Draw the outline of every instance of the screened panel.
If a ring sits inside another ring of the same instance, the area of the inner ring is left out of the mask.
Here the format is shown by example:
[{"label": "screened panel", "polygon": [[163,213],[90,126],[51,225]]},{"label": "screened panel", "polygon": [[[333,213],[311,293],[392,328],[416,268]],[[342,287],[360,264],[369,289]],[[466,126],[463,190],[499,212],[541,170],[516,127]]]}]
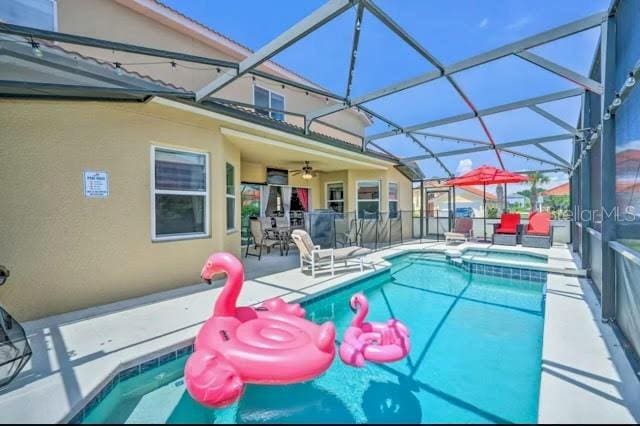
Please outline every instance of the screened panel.
[{"label": "screened panel", "polygon": [[364,104],[365,106],[403,126],[408,126],[433,120],[469,112],[468,107],[446,79],[439,79],[398,92]]},{"label": "screened panel", "polygon": [[[609,6],[609,0],[597,0],[586,2],[579,0],[568,0],[554,3],[554,7],[546,7],[529,8],[525,15],[509,0],[501,0],[489,2],[467,2],[463,7],[458,3],[451,3],[452,7],[443,7],[443,3],[420,0],[378,0],[376,3],[442,62],[449,64],[537,33],[604,10]],[[577,43],[571,48],[582,47]]]},{"label": "screened panel", "polygon": [[[589,75],[590,69],[593,62],[593,53],[596,49],[598,45],[600,36],[600,28],[596,27],[540,46],[528,50],[535,54],[551,61],[581,74],[585,76]],[[571,52],[570,56],[566,52]]]},{"label": "screened panel", "polygon": [[474,100],[476,107],[481,109],[560,91],[576,88],[576,85],[520,58],[512,56],[508,56],[455,74],[457,79],[470,98]]},{"label": "screened panel", "polygon": [[[357,57],[356,72],[353,79],[352,94],[355,98],[373,91],[435,69],[428,61],[408,45],[374,16],[366,10],[363,15],[359,47],[357,51]],[[351,36],[346,43],[350,46]]]},{"label": "screened panel", "polygon": [[[640,221],[640,121],[638,117],[640,113],[640,91],[636,88],[616,112],[615,118],[616,144],[616,183],[617,205],[620,210],[625,213],[624,220]],[[640,57],[640,40],[637,36],[637,24],[640,19],[640,9],[632,2],[623,2],[617,21],[617,37],[625,42],[624,49],[620,49],[616,59],[616,88],[621,87],[628,77],[628,73]]]}]

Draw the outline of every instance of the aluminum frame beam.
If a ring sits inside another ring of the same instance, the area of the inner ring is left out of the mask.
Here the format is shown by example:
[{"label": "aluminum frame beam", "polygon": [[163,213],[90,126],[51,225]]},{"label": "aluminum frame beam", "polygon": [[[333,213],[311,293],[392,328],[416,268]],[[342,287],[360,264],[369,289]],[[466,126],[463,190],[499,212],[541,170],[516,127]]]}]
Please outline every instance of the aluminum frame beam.
[{"label": "aluminum frame beam", "polygon": [[602,94],[603,90],[602,84],[596,81],[567,68],[528,51],[517,52],[515,55],[526,61],[562,77],[590,91],[599,95]]},{"label": "aluminum frame beam", "polygon": [[415,143],[428,153],[432,155],[432,157],[449,176],[451,177],[455,176],[453,174],[440,159],[438,155],[428,147],[412,134],[406,133],[405,135],[409,138]]},{"label": "aluminum frame beam", "polygon": [[370,144],[375,147],[375,148],[388,155],[397,159],[399,159],[400,158],[396,156],[398,155],[393,154],[387,150],[376,144],[372,142]]},{"label": "aluminum frame beam", "polygon": [[407,44],[416,51],[439,70],[440,74],[444,74],[444,64],[441,63],[432,55],[401,26],[397,23],[371,0],[359,0],[364,4],[365,8],[377,18]]},{"label": "aluminum frame beam", "polygon": [[599,26],[607,16],[608,12],[601,12],[539,33],[468,58],[455,63],[449,66],[444,66],[444,73],[438,69],[429,71],[417,76],[385,87],[355,98],[343,106],[336,105],[332,112],[336,112],[351,106],[355,106],[432,81],[445,75],[449,75],[505,57],[559,39]]},{"label": "aluminum frame beam", "polygon": [[545,147],[541,144],[537,143],[533,145],[535,146],[542,151],[548,155],[559,161],[561,163],[570,168],[572,167],[570,163],[566,160],[549,149]]},{"label": "aluminum frame beam", "polygon": [[485,134],[494,150],[499,163],[502,169],[505,170],[505,167],[499,151],[496,147],[496,144],[491,133],[482,117],[479,113],[475,106],[471,101],[466,94],[462,89],[455,81],[452,76],[447,76],[446,78],[454,89],[472,111],[474,115],[480,124]]},{"label": "aluminum frame beam", "polygon": [[[548,169],[532,170],[522,170],[514,171],[513,173],[523,174],[544,173],[567,173],[567,169],[553,168]],[[444,181],[448,180],[448,177],[432,177],[423,179],[423,182]],[[416,189],[418,188],[413,188]]]},{"label": "aluminum frame beam", "polygon": [[[526,99],[483,109],[476,112],[480,116],[485,116],[522,108],[543,103],[564,99],[571,97],[582,95],[585,91],[581,88],[577,88]],[[477,116],[472,113],[465,113],[426,122],[404,128],[402,131],[407,132],[415,132],[423,129],[445,125],[474,118]],[[370,140],[374,140],[396,135],[399,131],[389,131],[372,135],[366,139]]]},{"label": "aluminum frame beam", "polygon": [[357,8],[353,36],[351,52],[349,69],[348,74],[348,79],[346,89],[346,98],[348,99],[351,93],[352,84],[354,75],[357,57],[357,51],[358,49],[362,22],[364,10],[364,6],[363,2],[359,2]]},{"label": "aluminum frame beam", "polygon": [[280,52],[325,24],[354,5],[353,0],[329,0],[323,5],[317,9],[261,48],[240,62],[237,69],[220,76],[215,79],[200,89],[196,93],[196,102],[203,99],[232,82],[255,67],[268,60]]},{"label": "aluminum frame beam", "polygon": [[[496,144],[497,149],[503,150],[509,148],[521,146],[532,145],[538,143],[543,143],[555,141],[573,139],[575,135],[567,134],[559,134],[561,135],[556,135],[508,142]],[[468,148],[443,152],[437,154],[440,157],[460,155],[490,150],[494,148],[487,145],[485,146]],[[409,157],[401,158],[402,162],[418,161],[424,159],[434,158],[429,155],[420,155]],[[528,156],[528,154],[517,153],[519,154],[517,155]],[[540,159],[536,158],[533,160],[537,161]]]},{"label": "aluminum frame beam", "polygon": [[100,39],[72,34],[50,31],[34,28],[4,23],[0,22],[0,33],[11,34],[26,37],[72,44],[131,53],[155,57],[159,57],[188,62],[204,64],[227,68],[237,68],[238,64],[234,62],[164,50],[124,43],[108,41]]},{"label": "aluminum frame beam", "polygon": [[577,136],[582,137],[582,133],[568,123],[554,115],[541,108],[536,105],[529,105],[528,108],[549,121],[563,128],[568,131]]},{"label": "aluminum frame beam", "polygon": [[419,131],[415,131],[411,133],[429,137],[436,138],[447,139],[453,141],[470,143],[484,145],[490,145],[489,141],[484,141],[476,139],[466,138],[460,137],[462,138],[439,134]]}]

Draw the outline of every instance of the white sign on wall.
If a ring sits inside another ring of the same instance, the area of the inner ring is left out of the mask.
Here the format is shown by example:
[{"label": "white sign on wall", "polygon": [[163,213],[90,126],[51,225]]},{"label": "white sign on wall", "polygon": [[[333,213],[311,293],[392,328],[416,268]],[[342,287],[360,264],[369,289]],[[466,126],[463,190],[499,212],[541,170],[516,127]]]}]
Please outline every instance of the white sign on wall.
[{"label": "white sign on wall", "polygon": [[86,198],[106,198],[109,194],[109,186],[108,173],[104,171],[94,171],[86,170],[84,173],[84,192]]}]

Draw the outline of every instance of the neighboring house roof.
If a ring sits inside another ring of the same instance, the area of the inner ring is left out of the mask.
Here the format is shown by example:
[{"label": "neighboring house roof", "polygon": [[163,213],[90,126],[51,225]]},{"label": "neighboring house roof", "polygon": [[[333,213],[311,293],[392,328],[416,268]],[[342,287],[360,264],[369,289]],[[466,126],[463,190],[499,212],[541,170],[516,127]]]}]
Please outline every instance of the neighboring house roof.
[{"label": "neighboring house roof", "polygon": [[543,197],[544,196],[564,196],[569,195],[570,191],[570,185],[567,181],[567,183],[562,184],[552,188],[546,190],[542,192]]},{"label": "neighboring house roof", "polygon": [[[114,0],[117,2],[160,23],[200,41],[240,61],[253,54],[253,50],[222,34],[210,27],[166,5],[160,0]],[[319,89],[326,90],[319,85],[305,78],[299,74],[273,61],[269,60],[260,65],[268,71],[278,76]],[[368,124],[373,123],[369,115],[352,109],[347,110],[356,115]]]},{"label": "neighboring house roof", "polygon": [[[465,196],[465,192],[470,195],[481,200],[483,199],[483,189],[478,188],[473,186],[467,186],[463,187],[456,187],[456,191],[457,195]],[[498,200],[497,196],[491,192],[487,191],[486,194],[486,200],[489,202],[497,202]],[[432,188],[449,188],[445,185],[441,185],[433,184],[429,186]],[[444,193],[436,198],[444,197],[448,196]]]},{"label": "neighboring house roof", "polygon": [[629,161],[640,162],[640,150],[634,149],[630,149],[621,151],[616,154],[616,164],[618,165],[625,162]]},{"label": "neighboring house roof", "polygon": [[636,193],[640,194],[640,182],[617,182],[616,185],[616,192],[619,193],[630,193],[628,192]]},{"label": "neighboring house roof", "polygon": [[[456,187],[456,191],[461,191],[459,190],[465,191],[474,195],[482,199],[483,197],[483,190],[472,186],[467,186],[465,187]],[[498,199],[496,195],[490,192],[486,192],[486,197],[487,201],[498,201]]]}]

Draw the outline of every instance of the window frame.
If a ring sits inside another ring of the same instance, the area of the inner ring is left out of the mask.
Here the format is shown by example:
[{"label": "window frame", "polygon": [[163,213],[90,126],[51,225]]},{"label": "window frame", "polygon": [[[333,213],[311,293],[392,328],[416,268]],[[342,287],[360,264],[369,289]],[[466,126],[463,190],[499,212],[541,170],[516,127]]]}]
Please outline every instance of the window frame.
[{"label": "window frame", "polygon": [[[257,106],[255,102],[255,94],[256,88],[266,91],[268,94],[268,102],[269,104],[267,108],[273,109],[272,99],[272,95],[274,94],[282,98],[283,107],[281,112],[268,111],[268,117],[274,120],[280,121],[284,122],[286,117],[285,111],[286,109],[286,97],[283,93],[271,90],[259,85],[255,83],[252,86],[252,105],[254,105],[254,111],[259,114],[260,114],[256,109]],[[274,112],[276,114],[282,114],[282,120],[273,117]]]},{"label": "window frame", "polygon": [[[228,234],[238,231],[236,216],[236,167],[233,163],[226,161],[225,164],[225,217],[225,227],[227,234]],[[233,189],[232,194],[228,194],[227,181],[227,169],[228,165],[232,167],[233,179]],[[229,222],[227,207],[226,202],[227,204],[229,199],[233,199],[233,227],[229,228],[228,224]]]},{"label": "window frame", "polygon": [[[326,209],[330,209],[329,204],[332,202],[336,203],[334,202],[342,203],[343,208],[341,213],[335,212],[339,214],[344,214],[345,212],[345,186],[344,181],[332,181],[330,182],[326,182],[325,185],[325,207]],[[342,188],[343,198],[339,200],[330,200],[329,197],[329,185],[334,185],[337,184],[341,184]]]},{"label": "window frame", "polygon": [[357,219],[370,220],[377,220],[378,218],[375,219],[371,218],[359,218],[359,206],[360,202],[359,193],[359,188],[360,184],[365,183],[376,183],[378,187],[378,199],[363,199],[362,202],[371,202],[376,201],[378,204],[378,215],[380,214],[381,194],[380,190],[381,190],[381,180],[356,180],[356,193],[355,191],[356,206],[355,211]]},{"label": "window frame", "polygon": [[[387,189],[388,211],[388,219],[397,219],[400,217],[399,204],[399,186],[397,182],[393,181],[389,181],[387,184]],[[392,201],[390,197],[391,193],[391,185],[395,185],[396,191],[396,199]],[[396,214],[393,218],[391,215],[391,203],[396,203]]]},{"label": "window frame", "polygon": [[[150,201],[151,223],[151,242],[158,242],[199,239],[211,237],[210,226],[210,157],[208,152],[169,146],[152,144],[150,147]],[[205,203],[204,232],[200,232],[168,235],[158,235],[156,232],[156,202],[155,198],[157,194],[203,196],[205,197]],[[205,156],[205,179],[206,191],[201,191],[161,190],[156,189],[155,173],[156,155],[156,150],[160,150],[199,155]]]}]

